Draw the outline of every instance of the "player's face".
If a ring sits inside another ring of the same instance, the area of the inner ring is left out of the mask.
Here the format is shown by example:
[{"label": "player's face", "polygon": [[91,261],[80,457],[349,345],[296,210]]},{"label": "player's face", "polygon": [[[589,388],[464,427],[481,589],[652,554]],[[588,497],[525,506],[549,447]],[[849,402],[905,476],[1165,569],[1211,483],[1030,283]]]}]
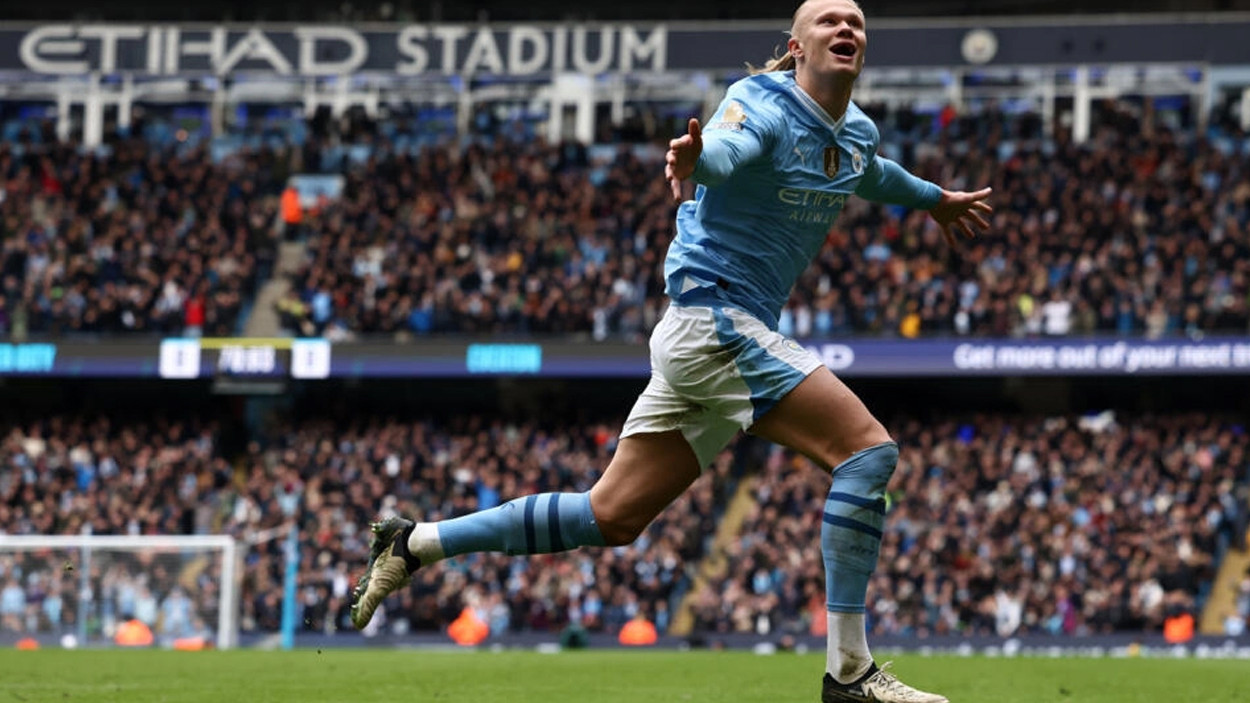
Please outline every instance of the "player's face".
[{"label": "player's face", "polygon": [[797,48],[809,70],[818,75],[840,75],[856,78],[862,70],[867,40],[864,15],[857,5],[847,0],[809,0],[800,10],[789,48],[793,54]]}]

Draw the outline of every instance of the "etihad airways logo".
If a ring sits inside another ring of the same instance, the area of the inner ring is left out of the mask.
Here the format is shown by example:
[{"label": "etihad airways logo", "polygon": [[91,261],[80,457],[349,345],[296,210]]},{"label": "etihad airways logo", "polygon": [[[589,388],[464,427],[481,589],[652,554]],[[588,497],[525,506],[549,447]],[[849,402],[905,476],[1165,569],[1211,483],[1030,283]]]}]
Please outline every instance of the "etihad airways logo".
[{"label": "etihad airways logo", "polygon": [[782,188],[778,190],[778,201],[790,206],[814,208],[841,208],[845,205],[846,194],[816,190],[789,188]]},{"label": "etihad airways logo", "polygon": [[847,194],[843,193],[791,188],[782,188],[777,191],[778,200],[789,208],[786,219],[800,223],[815,223],[825,225],[831,225],[844,206]]}]

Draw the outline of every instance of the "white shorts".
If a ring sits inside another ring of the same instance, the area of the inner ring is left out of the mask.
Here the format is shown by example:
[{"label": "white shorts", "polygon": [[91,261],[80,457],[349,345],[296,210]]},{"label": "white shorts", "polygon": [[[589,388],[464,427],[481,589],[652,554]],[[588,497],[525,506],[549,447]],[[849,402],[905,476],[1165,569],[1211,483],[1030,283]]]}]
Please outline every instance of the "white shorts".
[{"label": "white shorts", "polygon": [[740,430],[746,430],[823,363],[816,356],[792,340],[772,330],[749,313],[730,307],[680,306],[671,304],[649,339],[652,376],[625,423],[621,436],[681,430],[697,457],[701,468],[707,466]]}]

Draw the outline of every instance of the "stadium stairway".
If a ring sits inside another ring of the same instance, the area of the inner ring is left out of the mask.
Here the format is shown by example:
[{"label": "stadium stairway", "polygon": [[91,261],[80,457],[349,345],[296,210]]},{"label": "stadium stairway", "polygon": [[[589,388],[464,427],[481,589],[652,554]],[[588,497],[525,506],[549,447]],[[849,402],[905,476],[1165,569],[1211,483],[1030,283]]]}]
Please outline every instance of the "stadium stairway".
[{"label": "stadium stairway", "polygon": [[304,241],[287,242],[283,241],[280,245],[273,275],[262,287],[256,298],[252,313],[249,317],[244,332],[244,337],[265,338],[283,336],[279,316],[276,309],[276,304],[287,292],[291,286],[289,275],[298,270],[308,248]]},{"label": "stadium stairway", "polygon": [[675,613],[668,634],[680,636],[690,635],[694,625],[693,605],[700,590],[712,580],[723,576],[728,567],[727,550],[732,543],[739,538],[743,523],[755,504],[755,489],[757,476],[745,476],[740,481],[721,518],[711,547],[700,563],[692,584]]},{"label": "stadium stairway", "polygon": [[1212,585],[1212,590],[1204,608],[1200,622],[1200,633],[1210,635],[1221,635],[1224,631],[1224,619],[1228,614],[1236,612],[1237,587],[1242,577],[1250,568],[1250,530],[1248,529],[1245,543],[1247,547],[1243,549],[1229,548],[1226,553]]}]

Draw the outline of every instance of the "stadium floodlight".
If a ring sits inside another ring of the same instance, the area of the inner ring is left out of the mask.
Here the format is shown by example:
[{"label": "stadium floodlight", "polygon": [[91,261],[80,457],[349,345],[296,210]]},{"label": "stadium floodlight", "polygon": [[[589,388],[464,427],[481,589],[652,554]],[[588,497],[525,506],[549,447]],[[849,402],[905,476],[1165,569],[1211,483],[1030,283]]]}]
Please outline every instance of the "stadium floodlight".
[{"label": "stadium floodlight", "polygon": [[61,641],[84,646],[112,644],[118,625],[125,619],[134,618],[149,626],[157,644],[167,645],[198,640],[224,650],[238,644],[240,582],[237,560],[240,551],[230,535],[159,536],[62,535],[60,536],[28,535],[0,535],[0,592],[8,590],[10,599],[23,603],[23,614],[0,619],[0,635],[60,636]]}]

